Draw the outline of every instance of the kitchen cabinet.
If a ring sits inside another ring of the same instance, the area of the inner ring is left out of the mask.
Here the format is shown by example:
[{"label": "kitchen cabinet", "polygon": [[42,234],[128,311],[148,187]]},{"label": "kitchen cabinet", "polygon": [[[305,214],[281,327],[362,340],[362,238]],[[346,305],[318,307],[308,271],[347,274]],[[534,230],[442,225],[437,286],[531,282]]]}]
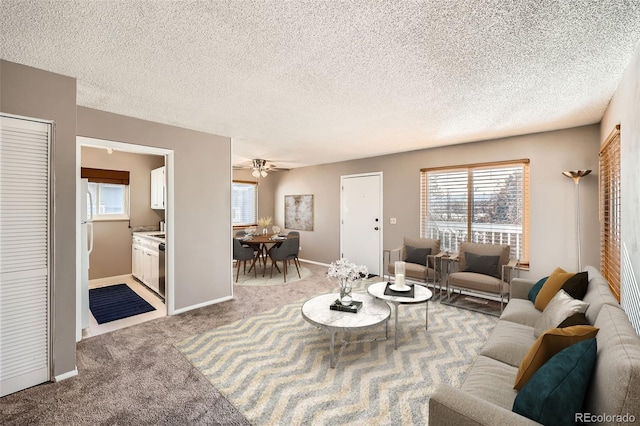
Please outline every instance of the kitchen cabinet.
[{"label": "kitchen cabinet", "polygon": [[159,252],[158,248],[159,242],[139,235],[134,235],[132,241],[132,275],[148,287],[157,293],[160,293],[159,284]]},{"label": "kitchen cabinet", "polygon": [[165,183],[165,166],[155,169],[151,170],[151,208],[165,210],[165,200],[166,196]]}]

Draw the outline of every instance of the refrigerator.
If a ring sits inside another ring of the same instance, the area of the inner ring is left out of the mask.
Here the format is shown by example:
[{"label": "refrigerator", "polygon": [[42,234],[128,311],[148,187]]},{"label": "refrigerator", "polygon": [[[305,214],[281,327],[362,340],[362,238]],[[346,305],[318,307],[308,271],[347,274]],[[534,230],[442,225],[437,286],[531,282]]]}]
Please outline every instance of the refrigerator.
[{"label": "refrigerator", "polygon": [[88,287],[89,275],[89,256],[93,248],[93,225],[92,221],[93,215],[93,199],[88,187],[88,179],[81,179],[81,188],[80,195],[81,199],[80,210],[81,254],[81,269],[80,292],[80,307],[81,329],[89,328],[89,291]]}]

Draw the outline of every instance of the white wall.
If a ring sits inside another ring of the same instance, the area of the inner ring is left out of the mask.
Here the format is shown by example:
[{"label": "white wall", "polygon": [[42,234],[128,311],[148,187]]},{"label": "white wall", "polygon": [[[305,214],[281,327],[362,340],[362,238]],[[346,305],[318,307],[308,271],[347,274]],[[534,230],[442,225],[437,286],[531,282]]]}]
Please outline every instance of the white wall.
[{"label": "white wall", "polygon": [[[574,182],[560,173],[565,170],[589,168],[594,171],[581,182],[582,230],[582,264],[598,266],[599,242],[597,172],[599,141],[599,125],[590,125],[576,128],[397,154],[311,167],[300,168],[278,174],[278,182],[275,194],[276,221],[284,222],[283,200],[285,195],[314,194],[315,212],[314,232],[301,232],[301,258],[327,263],[339,257],[339,199],[340,175],[380,171],[384,173],[384,249],[398,247],[404,236],[419,236],[420,168],[530,158],[531,196],[531,230],[530,253],[531,272],[522,274],[533,278],[548,275],[557,265],[571,271],[577,270],[574,191]],[[390,216],[397,218],[397,225],[389,225]]]},{"label": "white wall", "polygon": [[640,145],[640,45],[626,69],[618,88],[606,111],[601,123],[600,140],[604,142],[616,124],[620,124],[621,162],[621,231],[622,243],[628,252],[637,282],[640,280],[640,222],[638,218],[640,214]]}]

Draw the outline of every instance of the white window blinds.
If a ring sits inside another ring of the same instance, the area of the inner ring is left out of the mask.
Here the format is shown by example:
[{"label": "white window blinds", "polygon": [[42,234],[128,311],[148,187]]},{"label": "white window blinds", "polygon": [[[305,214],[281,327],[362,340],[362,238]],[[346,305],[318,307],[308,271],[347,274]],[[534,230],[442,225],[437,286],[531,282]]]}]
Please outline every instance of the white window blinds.
[{"label": "white window blinds", "polygon": [[257,224],[257,206],[258,196],[257,189],[258,187],[256,182],[246,182],[234,181],[232,184],[232,226],[253,226]]},{"label": "white window blinds", "polygon": [[519,161],[459,166],[447,168],[423,169],[421,176],[421,235],[426,238],[440,238],[442,249],[451,252],[458,252],[460,243],[467,241],[494,244],[507,244],[511,246],[511,256],[519,260],[524,264],[528,264],[528,201],[529,197],[528,160]]}]

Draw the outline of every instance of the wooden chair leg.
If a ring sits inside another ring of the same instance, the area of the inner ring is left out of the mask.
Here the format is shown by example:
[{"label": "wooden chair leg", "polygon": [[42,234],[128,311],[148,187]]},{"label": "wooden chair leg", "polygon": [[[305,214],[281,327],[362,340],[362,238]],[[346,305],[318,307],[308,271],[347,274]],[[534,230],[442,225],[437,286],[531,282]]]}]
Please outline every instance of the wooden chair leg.
[{"label": "wooden chair leg", "polygon": [[286,283],[287,264],[287,262],[285,259],[283,262],[283,271],[284,279],[284,283]]},{"label": "wooden chair leg", "polygon": [[[273,272],[273,266],[275,263],[275,262],[272,258],[272,264],[270,270],[270,278],[272,278]],[[266,270],[266,267],[265,268]]]},{"label": "wooden chair leg", "polygon": [[297,259],[294,258],[294,263],[296,267],[299,277],[300,279],[301,277],[299,267],[299,265]]},{"label": "wooden chair leg", "polygon": [[237,267],[236,282],[238,281],[239,275],[240,265],[241,261],[237,261]]}]

